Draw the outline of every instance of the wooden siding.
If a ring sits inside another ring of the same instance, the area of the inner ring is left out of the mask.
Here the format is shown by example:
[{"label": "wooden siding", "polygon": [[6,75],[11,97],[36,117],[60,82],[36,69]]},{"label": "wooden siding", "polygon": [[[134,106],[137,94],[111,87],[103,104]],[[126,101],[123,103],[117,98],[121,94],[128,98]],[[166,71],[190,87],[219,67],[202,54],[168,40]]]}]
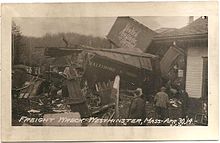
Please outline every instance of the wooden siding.
[{"label": "wooden siding", "polygon": [[200,98],[202,95],[202,86],[203,64],[203,60],[202,56],[207,56],[208,54],[208,48],[206,47],[190,47],[192,48],[188,48],[187,57],[187,64],[186,81],[186,90],[188,93],[190,98],[191,97],[196,98]]}]

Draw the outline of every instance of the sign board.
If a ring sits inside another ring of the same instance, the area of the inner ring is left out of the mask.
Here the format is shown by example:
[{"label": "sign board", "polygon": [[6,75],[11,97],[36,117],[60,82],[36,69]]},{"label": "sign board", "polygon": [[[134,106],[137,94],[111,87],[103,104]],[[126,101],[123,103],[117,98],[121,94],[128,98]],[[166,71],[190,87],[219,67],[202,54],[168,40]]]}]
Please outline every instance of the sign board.
[{"label": "sign board", "polygon": [[107,38],[111,41],[117,46],[121,48],[138,48],[142,50],[143,51],[145,51],[149,45],[152,39],[157,33],[130,17],[118,17],[116,20],[109,33],[107,36]]}]

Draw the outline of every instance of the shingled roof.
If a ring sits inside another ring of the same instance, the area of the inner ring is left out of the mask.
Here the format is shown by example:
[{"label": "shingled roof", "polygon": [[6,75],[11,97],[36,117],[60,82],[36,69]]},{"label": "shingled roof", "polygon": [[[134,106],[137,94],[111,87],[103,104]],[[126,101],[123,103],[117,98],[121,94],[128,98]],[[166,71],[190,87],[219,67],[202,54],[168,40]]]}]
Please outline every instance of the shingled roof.
[{"label": "shingled roof", "polygon": [[168,28],[165,27],[157,29],[154,31],[160,34],[173,31],[178,29],[176,28]]},{"label": "shingled roof", "polygon": [[179,29],[174,30],[172,31],[164,32],[155,36],[154,39],[154,40],[161,39],[179,38],[186,37],[194,37],[204,35],[208,35],[208,17],[204,16],[205,17],[201,17],[194,21],[190,24],[186,26]]},{"label": "shingled roof", "polygon": [[155,36],[152,41],[148,48],[144,51],[146,52],[158,55],[158,49],[161,49],[168,48],[175,43],[178,47],[182,47],[195,46],[201,47],[202,46],[208,46],[208,17],[201,17],[186,26],[179,29],[176,29],[172,31],[164,32],[161,33]]}]

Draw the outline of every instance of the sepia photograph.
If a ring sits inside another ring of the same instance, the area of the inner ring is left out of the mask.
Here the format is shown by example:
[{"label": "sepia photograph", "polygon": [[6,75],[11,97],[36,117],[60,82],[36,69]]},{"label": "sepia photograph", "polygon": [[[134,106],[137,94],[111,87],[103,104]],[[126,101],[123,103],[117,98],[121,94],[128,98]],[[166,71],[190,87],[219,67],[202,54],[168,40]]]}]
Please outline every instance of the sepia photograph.
[{"label": "sepia photograph", "polygon": [[116,17],[44,18],[28,18],[18,17],[12,19],[11,31],[12,71],[11,79],[12,83],[11,95],[12,101],[11,109],[12,119],[12,126],[208,126],[208,16],[120,16]]},{"label": "sepia photograph", "polygon": [[108,3],[57,3],[45,4],[3,4],[1,12],[1,47],[1,118],[2,142],[57,141],[166,141],[219,140],[219,98],[218,88],[219,84],[218,47],[218,2],[173,2],[115,3]]}]

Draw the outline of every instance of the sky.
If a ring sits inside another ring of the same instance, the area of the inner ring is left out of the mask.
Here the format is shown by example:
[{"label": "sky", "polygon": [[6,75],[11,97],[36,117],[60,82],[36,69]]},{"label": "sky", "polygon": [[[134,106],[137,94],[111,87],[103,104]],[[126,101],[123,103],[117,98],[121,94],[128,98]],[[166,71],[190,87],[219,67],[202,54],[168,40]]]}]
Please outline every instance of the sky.
[{"label": "sky", "polygon": [[[74,17],[72,18],[14,18],[13,20],[20,28],[23,35],[28,36],[40,37],[45,35],[47,33],[62,33],[73,32],[86,35],[91,35],[101,37],[106,37],[106,36],[110,30],[116,19],[116,17],[80,17],[78,18]],[[185,17],[181,16],[177,17],[173,16],[172,17],[158,16],[147,16],[143,17],[131,17],[133,18],[144,25],[153,30],[155,30],[161,28],[180,28],[187,25],[189,17]]]}]

